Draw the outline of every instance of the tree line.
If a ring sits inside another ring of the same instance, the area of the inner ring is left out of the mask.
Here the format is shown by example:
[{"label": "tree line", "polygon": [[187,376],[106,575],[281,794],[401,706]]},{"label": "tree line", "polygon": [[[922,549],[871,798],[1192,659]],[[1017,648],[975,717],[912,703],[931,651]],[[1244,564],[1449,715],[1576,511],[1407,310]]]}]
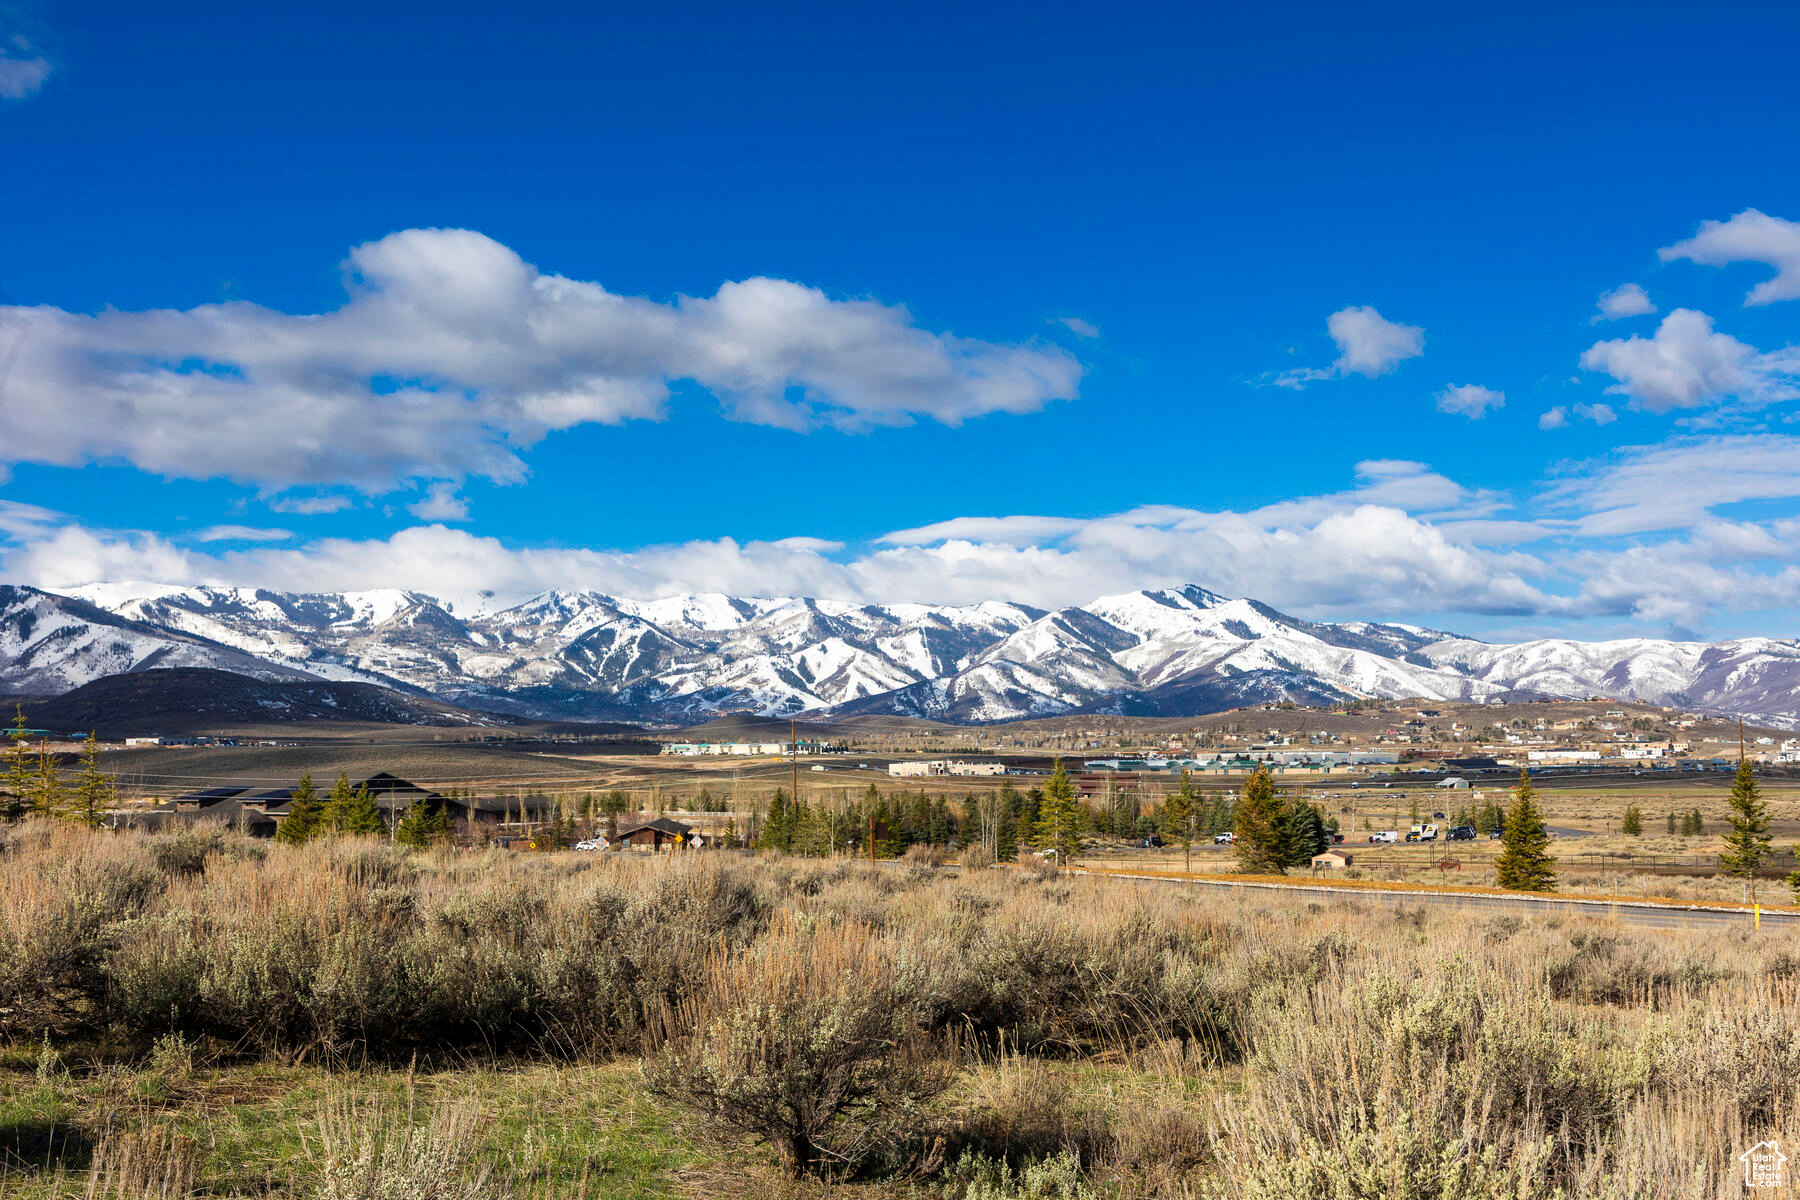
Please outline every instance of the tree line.
[{"label": "tree line", "polygon": [[93,731],[84,739],[77,772],[72,782],[64,780],[55,757],[50,753],[47,740],[41,740],[35,752],[30,745],[26,718],[22,705],[16,705],[4,753],[5,771],[0,777],[0,789],[6,794],[0,800],[0,816],[13,823],[29,815],[67,819],[95,828],[102,824],[108,811],[117,803],[115,778],[101,771],[98,765],[98,741]]}]

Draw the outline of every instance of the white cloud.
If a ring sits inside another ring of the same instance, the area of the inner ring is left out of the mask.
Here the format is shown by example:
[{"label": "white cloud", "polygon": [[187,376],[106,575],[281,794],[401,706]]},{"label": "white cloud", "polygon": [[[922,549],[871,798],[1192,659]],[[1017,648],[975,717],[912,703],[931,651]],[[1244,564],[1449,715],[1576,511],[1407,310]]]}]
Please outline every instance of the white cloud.
[{"label": "white cloud", "polygon": [[39,89],[52,73],[51,65],[24,37],[15,35],[8,46],[0,47],[0,99],[18,100],[28,97]]},{"label": "white cloud", "polygon": [[320,515],[338,512],[350,508],[354,502],[351,497],[343,495],[320,495],[322,496],[278,497],[267,501],[269,509],[279,513],[299,515]]},{"label": "white cloud", "polygon": [[426,496],[419,501],[407,506],[407,511],[419,519],[431,522],[457,522],[467,520],[469,515],[469,503],[458,495],[456,485],[444,481],[430,484]]},{"label": "white cloud", "polygon": [[1008,517],[969,517],[955,518],[915,528],[890,532],[880,537],[879,542],[892,545],[921,545],[947,540],[992,541],[1015,545],[1028,545],[1041,540],[1060,537],[1078,531],[1085,522],[1078,518],[1012,516]]},{"label": "white cloud", "polygon": [[1657,308],[1641,285],[1632,282],[1603,293],[1598,300],[1598,313],[1591,319],[1595,322],[1655,313]]},{"label": "white cloud", "polygon": [[1565,428],[1568,424],[1568,411],[1566,407],[1558,405],[1551,408],[1542,413],[1538,420],[1538,427],[1543,430],[1555,430]]},{"label": "white cloud", "polygon": [[1450,386],[1434,395],[1438,411],[1448,414],[1460,415],[1473,420],[1482,418],[1489,410],[1504,407],[1504,393],[1478,385]]},{"label": "white cloud", "polygon": [[1747,209],[1725,221],[1703,220],[1695,237],[1657,251],[1664,262],[1685,258],[1704,265],[1722,265],[1740,261],[1764,263],[1777,269],[1775,277],[1758,284],[1746,297],[1746,305],[1761,305],[1783,300],[1800,298],[1800,223],[1770,216],[1755,209]]},{"label": "white cloud", "polygon": [[1372,306],[1352,306],[1333,313],[1328,319],[1328,330],[1341,352],[1333,367],[1340,373],[1356,373],[1371,377],[1389,372],[1401,361],[1423,355],[1424,329],[1385,320]]},{"label": "white cloud", "polygon": [[1756,404],[1791,398],[1797,394],[1791,383],[1796,365],[1790,351],[1766,355],[1726,334],[1715,331],[1710,316],[1692,309],[1675,309],[1664,318],[1651,338],[1635,337],[1598,342],[1582,354],[1580,364],[1584,369],[1606,373],[1619,381],[1605,390],[1629,397],[1633,407],[1659,413],[1708,404],[1733,395]]},{"label": "white cloud", "polygon": [[1333,313],[1327,319],[1328,332],[1341,352],[1330,369],[1298,368],[1280,373],[1271,380],[1277,386],[1299,388],[1310,382],[1337,377],[1352,373],[1373,377],[1390,372],[1402,361],[1423,355],[1424,329],[1385,320],[1373,306],[1350,306]]},{"label": "white cloud", "polygon": [[205,543],[222,541],[267,542],[288,541],[295,535],[289,530],[253,527],[227,524],[212,526],[194,535],[198,541]]},{"label": "white cloud", "polygon": [[1681,439],[1658,445],[1627,447],[1602,460],[1570,464],[1566,478],[1547,489],[1544,500],[1553,507],[1576,513],[1579,531],[1586,536],[1599,537],[1693,528],[1713,520],[1712,511],[1721,506],[1746,502],[1800,499],[1800,437],[1762,434]]},{"label": "white cloud", "polygon": [[801,430],[826,424],[850,430],[929,419],[953,425],[988,413],[1027,413],[1075,394],[1083,369],[1069,352],[1050,345],[1005,345],[921,329],[904,308],[865,299],[833,299],[817,289],[766,277],[726,283],[711,297],[681,297],[669,304],[609,293],[600,285],[543,273],[479,232],[433,229],[404,231],[354,248],[345,264],[349,301],[322,315],[292,315],[241,302],[168,310],[80,315],[49,307],[0,307],[0,319],[29,331],[2,407],[8,428],[0,461],[68,465],[118,459],[167,477],[232,479],[272,489],[340,484],[375,493],[414,479],[523,478],[521,451],[556,429],[661,417],[673,381],[692,380],[715,395],[731,418]]},{"label": "white cloud", "polygon": [[1084,339],[1091,339],[1100,337],[1100,331],[1097,326],[1079,317],[1069,316],[1055,319],[1057,322]]},{"label": "white cloud", "polygon": [[1600,426],[1612,424],[1619,418],[1611,406],[1603,403],[1589,405],[1583,403],[1573,406],[1573,413],[1579,418]]},{"label": "white cloud", "polygon": [[66,515],[39,506],[0,498],[0,537],[23,538],[34,536],[67,520]]}]

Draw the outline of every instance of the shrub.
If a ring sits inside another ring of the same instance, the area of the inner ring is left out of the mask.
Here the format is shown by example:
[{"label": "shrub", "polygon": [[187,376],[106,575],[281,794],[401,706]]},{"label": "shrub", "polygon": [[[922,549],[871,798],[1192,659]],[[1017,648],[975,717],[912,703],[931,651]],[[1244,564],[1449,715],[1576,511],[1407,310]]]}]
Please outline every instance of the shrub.
[{"label": "shrub", "polygon": [[410,1105],[402,1107],[355,1103],[339,1098],[327,1103],[316,1123],[321,1162],[315,1200],[486,1200],[510,1194],[476,1161],[481,1149],[481,1124],[478,1111],[470,1104],[444,1104],[431,1111],[426,1124],[414,1125]]},{"label": "shrub", "polygon": [[677,1040],[645,1065],[645,1077],[652,1090],[694,1107],[723,1129],[769,1142],[790,1175],[833,1166],[852,1167],[893,1143],[918,1116],[921,1106],[948,1083],[947,1073],[931,1059],[919,1033],[916,1003],[899,986],[892,964],[871,931],[850,925],[811,930],[792,918],[779,920],[765,937],[750,947],[716,954],[708,966],[705,992],[690,1002],[692,1033]]},{"label": "shrub", "polygon": [[996,861],[993,851],[983,843],[975,843],[964,848],[960,853],[960,864],[966,870],[983,870],[993,866]]},{"label": "shrub", "polygon": [[946,1175],[950,1194],[964,1200],[1098,1200],[1098,1195],[1082,1178],[1079,1156],[1069,1151],[1064,1151],[1031,1163],[1015,1174],[1009,1163],[973,1154],[966,1155],[955,1163]]},{"label": "shrub", "polygon": [[106,986],[104,963],[120,923],[139,913],[164,880],[132,843],[115,841],[82,830],[54,827],[21,837],[10,846],[4,871],[0,873],[0,1034],[34,1037],[47,1033],[67,1034],[98,1022]]}]

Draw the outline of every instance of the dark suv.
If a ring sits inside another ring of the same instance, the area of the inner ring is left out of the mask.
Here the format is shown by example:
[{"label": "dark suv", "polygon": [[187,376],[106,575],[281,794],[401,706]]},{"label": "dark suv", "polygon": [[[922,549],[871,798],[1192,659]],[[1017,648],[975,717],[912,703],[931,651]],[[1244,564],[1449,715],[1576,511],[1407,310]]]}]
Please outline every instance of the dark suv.
[{"label": "dark suv", "polygon": [[1477,835],[1476,827],[1467,825],[1463,826],[1456,826],[1449,829],[1446,836],[1447,841],[1475,840]]}]

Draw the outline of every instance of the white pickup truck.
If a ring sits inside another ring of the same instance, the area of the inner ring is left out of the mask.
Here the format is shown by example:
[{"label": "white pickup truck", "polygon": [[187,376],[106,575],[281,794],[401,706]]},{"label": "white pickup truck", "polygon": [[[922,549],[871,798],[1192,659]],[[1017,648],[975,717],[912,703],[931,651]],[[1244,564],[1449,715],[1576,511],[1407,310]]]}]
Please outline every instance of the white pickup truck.
[{"label": "white pickup truck", "polygon": [[1398,841],[1398,832],[1393,830],[1372,832],[1368,837],[1369,843],[1394,843]]}]

